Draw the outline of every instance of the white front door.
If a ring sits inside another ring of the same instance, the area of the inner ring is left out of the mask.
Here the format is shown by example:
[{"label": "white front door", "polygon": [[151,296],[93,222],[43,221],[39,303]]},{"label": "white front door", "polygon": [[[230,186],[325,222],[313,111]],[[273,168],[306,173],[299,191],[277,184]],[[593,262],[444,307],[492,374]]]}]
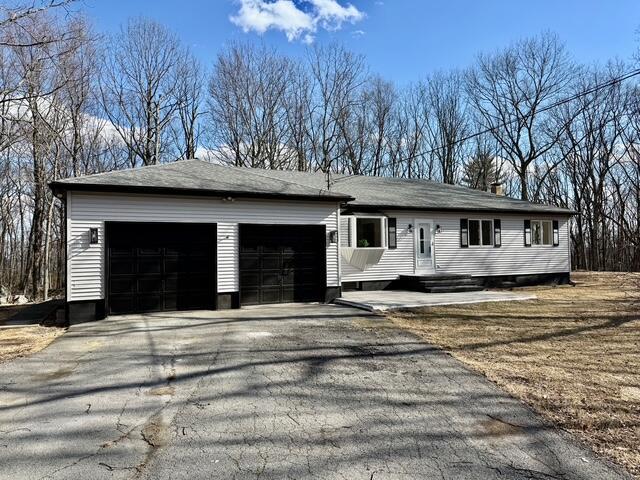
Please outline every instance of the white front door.
[{"label": "white front door", "polygon": [[415,229],[416,272],[417,273],[423,273],[427,274],[435,272],[434,265],[434,245],[433,222],[429,220],[416,220]]}]

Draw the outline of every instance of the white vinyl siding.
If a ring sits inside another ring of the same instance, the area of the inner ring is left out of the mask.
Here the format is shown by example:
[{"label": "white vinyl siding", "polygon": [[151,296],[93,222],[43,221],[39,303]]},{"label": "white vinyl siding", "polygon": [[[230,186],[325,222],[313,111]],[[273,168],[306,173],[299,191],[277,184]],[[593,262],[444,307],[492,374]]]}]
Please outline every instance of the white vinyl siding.
[{"label": "white vinyl siding", "polygon": [[[217,251],[217,268],[218,292],[234,292],[239,290],[238,267],[238,224],[244,223],[267,224],[325,224],[327,233],[337,229],[338,203],[270,200],[251,200],[237,199],[230,203],[214,197],[199,197],[129,194],[74,193],[68,193],[67,202],[68,230],[69,234],[67,268],[67,301],[104,299],[104,224],[109,221],[122,222],[216,223],[218,240]],[[338,268],[338,245],[328,243],[326,253],[328,286],[336,286],[340,284]],[[94,245],[89,245],[89,230],[92,226],[98,228],[99,243]]]},{"label": "white vinyl siding", "polygon": [[[369,267],[364,271],[358,270],[345,262],[342,263],[342,282],[395,279],[400,275],[414,275],[415,250],[414,243],[414,233],[408,233],[408,224],[415,225],[415,218],[432,219],[435,225],[440,225],[440,233],[435,234],[435,246],[434,250],[436,269],[436,274],[467,274],[477,276],[531,274],[566,272],[570,271],[569,256],[568,217],[548,215],[543,216],[504,214],[494,214],[490,218],[501,219],[501,246],[497,248],[492,246],[469,248],[460,248],[460,219],[488,219],[488,214],[476,215],[468,213],[400,212],[387,211],[386,214],[397,219],[397,249],[386,250],[378,264]],[[559,246],[546,248],[528,248],[524,246],[524,219],[559,220]]]}]

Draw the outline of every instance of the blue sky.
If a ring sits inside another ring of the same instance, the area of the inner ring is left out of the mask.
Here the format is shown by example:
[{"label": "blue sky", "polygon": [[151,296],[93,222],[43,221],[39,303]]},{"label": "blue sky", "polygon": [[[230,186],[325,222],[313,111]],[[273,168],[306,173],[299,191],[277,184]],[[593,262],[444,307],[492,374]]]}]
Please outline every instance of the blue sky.
[{"label": "blue sky", "polygon": [[354,51],[365,54],[371,70],[401,85],[439,69],[464,68],[472,63],[477,52],[490,52],[522,37],[536,34],[546,30],[556,32],[576,59],[585,63],[604,62],[611,58],[629,60],[639,46],[640,4],[639,0],[527,0],[437,0],[314,0],[189,0],[174,1],[112,0],[84,0],[82,8],[100,32],[115,32],[130,16],[146,16],[165,24],[177,33],[205,63],[210,65],[218,52],[230,40],[246,40],[276,46],[280,51],[296,55],[304,52],[305,42],[325,43],[336,39]]}]

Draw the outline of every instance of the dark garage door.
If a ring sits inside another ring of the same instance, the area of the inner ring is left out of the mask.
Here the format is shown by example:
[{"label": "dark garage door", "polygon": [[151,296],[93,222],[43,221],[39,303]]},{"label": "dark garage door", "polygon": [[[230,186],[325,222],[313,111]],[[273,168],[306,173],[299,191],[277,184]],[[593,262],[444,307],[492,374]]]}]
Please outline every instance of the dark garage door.
[{"label": "dark garage door", "polygon": [[216,224],[125,223],[107,223],[107,306],[109,314],[135,313],[172,310],[215,309],[216,279]]},{"label": "dark garage door", "polygon": [[325,273],[325,225],[240,225],[240,300],[242,305],[313,301],[323,301],[326,282]]}]

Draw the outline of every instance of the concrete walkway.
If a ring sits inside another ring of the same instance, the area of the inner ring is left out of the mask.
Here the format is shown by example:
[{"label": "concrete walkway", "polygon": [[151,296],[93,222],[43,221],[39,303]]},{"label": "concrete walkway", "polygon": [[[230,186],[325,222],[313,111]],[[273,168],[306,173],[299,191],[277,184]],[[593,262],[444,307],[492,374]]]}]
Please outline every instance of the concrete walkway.
[{"label": "concrete walkway", "polygon": [[334,305],[299,305],[251,308],[239,310],[168,313],[120,317],[75,326],[46,349],[34,355],[0,365],[0,479],[39,479],[144,480],[255,479],[380,480],[387,479],[544,480],[629,479],[627,475],[600,459],[566,433],[551,428],[523,404],[451,357],[378,315]]},{"label": "concrete walkway", "polygon": [[444,305],[478,303],[504,301],[519,301],[536,299],[536,295],[501,291],[484,291],[457,293],[430,293],[394,290],[386,290],[382,291],[345,291],[341,297],[335,300],[336,303],[370,311],[384,311],[396,309],[424,307]]}]

